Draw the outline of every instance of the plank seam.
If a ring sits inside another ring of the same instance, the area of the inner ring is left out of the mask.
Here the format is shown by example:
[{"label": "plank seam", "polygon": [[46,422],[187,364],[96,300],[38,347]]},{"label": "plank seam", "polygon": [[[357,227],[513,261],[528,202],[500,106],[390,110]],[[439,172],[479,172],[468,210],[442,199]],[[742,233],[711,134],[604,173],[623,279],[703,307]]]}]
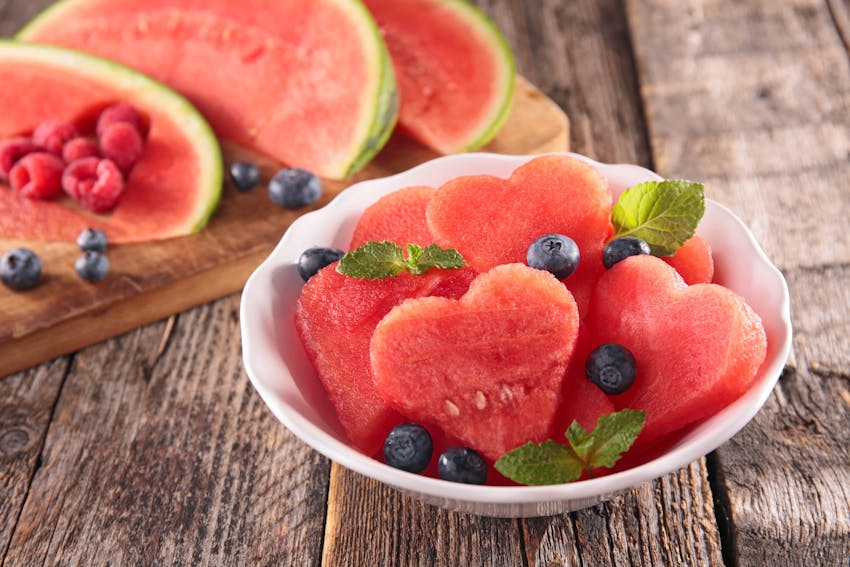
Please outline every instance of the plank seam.
[{"label": "plank seam", "polygon": [[714,505],[715,520],[720,537],[721,553],[725,567],[738,567],[739,563],[737,548],[736,526],[731,513],[731,504],[728,491],[725,487],[722,468],[717,453],[714,451],[706,456],[705,466]]},{"label": "plank seam", "polygon": [[577,513],[574,512],[564,519],[569,521],[572,527],[573,537],[575,543],[576,553],[579,563],[579,567],[585,567],[582,545],[579,538],[578,528],[576,520]]},{"label": "plank seam", "polygon": [[850,43],[848,43],[848,39],[843,32],[842,27],[834,8],[833,7],[833,0],[824,0],[828,13],[839,38],[847,54],[850,55]]},{"label": "plank seam", "polygon": [[23,500],[10,530],[10,536],[7,544],[3,550],[0,566],[5,564],[14,539],[18,524],[29,499],[34,477],[43,465],[43,453],[50,427],[59,401],[67,379],[70,374],[76,354],[72,353],[68,357],[67,363],[59,386],[56,391],[56,395],[50,408],[47,424],[41,437],[35,466],[33,468],[26,485],[26,496]]},{"label": "plank seam", "polygon": [[529,558],[527,552],[527,548],[525,539],[526,535],[525,531],[523,527],[523,520],[520,518],[516,518],[516,523],[519,534],[519,538],[520,554],[522,559],[522,563],[524,567],[529,567]]}]

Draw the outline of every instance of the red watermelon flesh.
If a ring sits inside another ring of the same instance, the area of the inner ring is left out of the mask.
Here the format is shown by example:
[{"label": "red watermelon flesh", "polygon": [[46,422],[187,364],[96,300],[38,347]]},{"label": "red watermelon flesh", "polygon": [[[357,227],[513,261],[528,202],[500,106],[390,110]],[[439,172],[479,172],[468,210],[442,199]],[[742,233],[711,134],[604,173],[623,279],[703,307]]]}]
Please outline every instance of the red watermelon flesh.
[{"label": "red watermelon flesh", "polygon": [[586,319],[588,340],[597,345],[606,342],[618,343],[629,349],[637,361],[638,373],[634,383],[624,394],[610,397],[617,409],[627,408],[647,410],[646,424],[635,446],[640,446],[717,412],[742,395],[753,382],[766,354],[766,336],[760,319],[742,299],[729,289],[715,284],[687,285],[675,270],[656,257],[636,255],[616,264],[599,280]]},{"label": "red watermelon flesh", "polygon": [[399,114],[399,126],[418,141],[440,153],[449,153],[474,150],[489,141],[507,117],[514,85],[514,62],[509,46],[498,30],[482,12],[467,2],[456,0],[364,0],[378,24],[389,49],[398,81],[401,100]]},{"label": "red watermelon flesh", "polygon": [[208,119],[220,137],[271,156],[290,165],[306,168],[324,177],[343,178],[360,168],[386,141],[394,123],[397,109],[395,83],[388,52],[368,11],[357,0],[180,0],[65,0],[48,9],[18,34],[20,39],[70,47],[119,61],[163,82],[185,95]]},{"label": "red watermelon flesh", "polygon": [[663,258],[667,263],[677,270],[687,284],[691,285],[699,283],[711,283],[714,275],[714,264],[709,243],[698,236],[694,236],[682,245],[673,256]]},{"label": "red watermelon flesh", "polygon": [[434,242],[427,224],[425,213],[434,191],[433,187],[415,186],[402,189],[384,196],[364,211],[355,228],[350,245],[351,251],[370,241],[380,242],[386,240],[393,242],[402,247],[411,243],[426,247]]},{"label": "red watermelon flesh", "polygon": [[342,426],[355,446],[371,456],[379,450],[389,430],[403,420],[377,392],[370,373],[369,344],[376,325],[391,309],[407,298],[424,296],[436,293],[459,297],[466,291],[475,274],[469,269],[437,271],[421,276],[403,273],[396,277],[379,280],[359,279],[339,274],[333,264],[314,275],[305,285],[296,308],[295,322],[301,341],[319,376]]},{"label": "red watermelon flesh", "polygon": [[52,120],[72,121],[82,131],[93,131],[98,111],[118,101],[127,101],[139,109],[146,117],[147,137],[144,152],[128,178],[120,204],[109,215],[97,215],[84,210],[70,198],[48,201],[29,201],[0,184],[0,237],[33,240],[72,241],[86,228],[98,228],[105,231],[111,243],[124,243],[172,237],[194,232],[204,225],[218,202],[222,186],[221,154],[215,136],[201,117],[185,100],[163,86],[131,70],[108,61],[64,49],[13,42],[0,42],[0,125],[0,139],[31,134],[40,123]]},{"label": "red watermelon flesh", "polygon": [[601,257],[605,242],[613,230],[610,221],[612,197],[605,178],[589,165],[573,157],[552,155],[535,158],[517,169],[508,180],[483,175],[459,177],[446,183],[436,191],[427,210],[428,223],[437,243],[443,248],[456,248],[473,268],[481,273],[500,264],[516,262],[525,263],[528,248],[540,235],[556,233],[571,237],[578,244],[581,256],[578,270],[563,281],[574,295],[581,313],[585,312],[595,283],[604,270]]},{"label": "red watermelon flesh", "polygon": [[394,308],[377,326],[371,344],[372,374],[379,392],[405,415],[415,421],[438,424],[449,436],[457,438],[489,459],[496,459],[506,452],[530,440],[541,441],[551,436],[565,371],[578,333],[578,313],[573,297],[551,274],[518,264],[497,267],[477,277],[465,295],[458,300],[441,297],[411,299]]}]

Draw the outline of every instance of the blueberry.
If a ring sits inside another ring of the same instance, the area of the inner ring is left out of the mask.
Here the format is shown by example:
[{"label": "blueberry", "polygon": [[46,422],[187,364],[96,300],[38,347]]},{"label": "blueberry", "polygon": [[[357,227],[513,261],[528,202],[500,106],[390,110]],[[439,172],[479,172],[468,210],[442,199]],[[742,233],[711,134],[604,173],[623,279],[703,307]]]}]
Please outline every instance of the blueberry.
[{"label": "blueberry", "polygon": [[631,352],[623,346],[613,343],[605,343],[593,350],[586,360],[585,369],[586,375],[591,382],[610,395],[616,395],[624,393],[633,383],[637,372],[637,364]]},{"label": "blueberry", "polygon": [[441,479],[449,481],[471,484],[485,484],[488,473],[488,468],[487,464],[481,455],[472,449],[465,447],[454,447],[448,449],[440,455],[438,462],[438,474]]},{"label": "blueberry", "polygon": [[651,249],[648,243],[641,239],[634,237],[623,237],[611,241],[607,243],[603,251],[603,263],[607,270],[615,264],[630,256],[645,254],[651,254]]},{"label": "blueberry", "polygon": [[343,257],[345,253],[341,250],[331,247],[312,247],[303,252],[299,258],[298,263],[298,272],[304,281],[306,282],[320,270]]},{"label": "blueberry", "polygon": [[102,230],[91,228],[89,228],[80,233],[77,239],[77,244],[82,251],[89,251],[103,253],[106,251],[108,242],[106,234]]},{"label": "blueberry", "polygon": [[230,178],[237,191],[244,192],[251,190],[260,182],[261,176],[261,171],[257,165],[249,162],[235,162],[231,164],[229,171]]},{"label": "blueberry", "polygon": [[425,428],[415,423],[403,423],[393,428],[386,438],[383,450],[386,463],[395,468],[414,473],[420,472],[428,466],[433,452],[433,444],[431,436]]},{"label": "blueberry", "polygon": [[22,291],[34,288],[40,281],[42,266],[40,259],[35,253],[28,249],[22,248],[18,248],[5,253],[0,261],[0,280],[9,288],[16,291]]},{"label": "blueberry", "polygon": [[322,192],[321,182],[317,176],[310,172],[302,169],[292,168],[282,170],[273,177],[269,185],[269,196],[275,204],[288,208],[297,208],[304,207],[313,203],[321,196]]},{"label": "blueberry", "polygon": [[109,270],[109,262],[105,255],[98,252],[87,251],[75,261],[75,270],[79,277],[90,282],[96,282],[105,278]]},{"label": "blueberry", "polygon": [[534,241],[527,251],[527,263],[530,267],[548,271],[560,280],[572,274],[576,269],[580,259],[580,255],[578,247],[574,240],[566,236],[558,234],[546,234]]}]

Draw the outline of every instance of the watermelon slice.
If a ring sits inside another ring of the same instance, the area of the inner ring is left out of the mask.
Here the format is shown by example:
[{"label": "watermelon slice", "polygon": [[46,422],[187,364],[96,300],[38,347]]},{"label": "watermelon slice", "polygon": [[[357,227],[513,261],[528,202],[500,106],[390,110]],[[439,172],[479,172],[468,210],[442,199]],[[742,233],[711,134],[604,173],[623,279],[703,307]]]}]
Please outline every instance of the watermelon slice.
[{"label": "watermelon slice", "polygon": [[716,413],[743,394],[753,382],[766,354],[766,336],[760,318],[742,299],[729,289],[715,284],[687,285],[675,270],[659,259],[651,256],[634,256],[617,263],[600,278],[586,318],[587,340],[596,345],[610,342],[619,344],[630,350],[636,359],[638,370],[634,383],[625,393],[609,397],[618,409],[627,408],[647,410],[646,425],[636,443],[641,445]]},{"label": "watermelon slice", "polygon": [[536,158],[517,168],[509,180],[483,175],[458,177],[441,186],[434,195],[427,209],[427,221],[436,241],[442,248],[456,248],[473,268],[482,273],[500,264],[526,261],[527,248],[539,237],[550,232],[570,236],[579,246],[581,257],[577,271],[563,281],[576,298],[580,312],[584,314],[596,281],[604,270],[602,252],[606,240],[613,230],[610,221],[612,197],[605,178],[589,165],[569,156],[550,155]]},{"label": "watermelon slice", "polygon": [[300,338],[321,380],[341,424],[354,445],[366,454],[374,455],[382,445],[387,432],[403,420],[376,391],[370,371],[369,348],[371,337],[378,322],[394,307],[407,298],[434,294],[455,297],[463,295],[475,274],[470,270],[435,271],[419,277],[404,272],[397,277],[380,280],[359,279],[339,274],[334,264],[321,270],[305,284],[296,309],[295,323]]},{"label": "watermelon slice", "polygon": [[552,435],[552,427],[560,399],[562,382],[578,334],[578,311],[573,297],[551,274],[519,264],[511,264],[497,267],[477,277],[461,300],[438,297],[411,299],[394,308],[376,327],[371,344],[371,368],[377,390],[405,415],[418,422],[433,423],[490,459],[496,459],[506,452],[530,440],[540,441]]},{"label": "watermelon slice", "polygon": [[424,247],[433,243],[434,239],[428,227],[426,217],[426,210],[435,189],[424,186],[413,186],[396,191],[381,198],[363,212],[355,228],[350,245],[350,249],[355,249],[370,241],[378,242],[388,240],[404,248],[409,242]]},{"label": "watermelon slice", "polygon": [[661,258],[667,263],[676,269],[688,285],[700,283],[711,283],[714,275],[714,265],[710,245],[705,240],[698,236],[693,236],[682,245],[673,256]]},{"label": "watermelon slice", "polygon": [[393,61],[401,95],[399,126],[418,141],[440,153],[449,153],[475,150],[490,140],[508,116],[514,83],[514,60],[507,42],[492,22],[480,11],[465,0],[364,0],[383,33]]},{"label": "watermelon slice", "polygon": [[394,74],[385,45],[367,9],[357,0],[249,0],[245,2],[209,0],[64,0],[49,8],[19,33],[19,39],[73,47],[119,61],[166,83],[189,98],[223,139],[262,152],[290,165],[306,168],[326,178],[345,178],[359,169],[375,155],[389,137],[398,111]]},{"label": "watermelon slice", "polygon": [[110,215],[96,215],[83,210],[69,198],[53,201],[31,201],[0,184],[0,237],[54,241],[73,241],[84,228],[94,227],[105,231],[111,243],[126,243],[184,235],[202,228],[215,209],[222,191],[222,161],[218,143],[208,124],[187,101],[163,85],[121,65],[71,50],[0,40],[0,139],[31,133],[40,122],[59,119],[75,121],[82,131],[93,131],[97,112],[116,101],[127,101],[144,113],[149,129],[144,153],[128,178],[121,202]]}]

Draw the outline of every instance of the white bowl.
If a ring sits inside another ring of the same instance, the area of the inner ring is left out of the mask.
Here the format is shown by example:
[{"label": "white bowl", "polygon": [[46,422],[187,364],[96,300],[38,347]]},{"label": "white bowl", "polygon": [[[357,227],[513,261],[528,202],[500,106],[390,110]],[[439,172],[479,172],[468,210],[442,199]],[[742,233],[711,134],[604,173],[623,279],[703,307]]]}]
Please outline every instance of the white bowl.
[{"label": "white bowl", "polygon": [[[697,232],[713,247],[717,281],[741,294],[763,319],[768,339],[767,357],[754,384],[741,398],[717,414],[694,427],[665,454],[645,464],[607,476],[567,484],[529,487],[479,486],[454,483],[400,471],[357,451],[348,443],[317,376],[298,339],[293,322],[294,308],[303,284],[296,270],[297,259],[306,248],[318,245],[346,249],[356,223],[363,210],[384,195],[406,186],[425,185],[437,187],[456,176],[485,173],[507,178],[515,168],[529,160],[530,156],[508,156],[476,153],[439,158],[392,177],[365,181],[350,187],[322,209],[302,216],[289,228],[273,252],[251,276],[244,289],[241,302],[241,324],[244,363],[251,382],[277,418],[297,436],[324,455],[353,470],[397,488],[427,502],[450,509],[491,516],[528,517],[562,513],[587,507],[606,499],[617,492],[677,470],[721,445],[751,420],[769,396],[782,371],[792,345],[788,289],[782,274],[774,267],[743,223],[726,208],[707,199],[706,212]],[[602,164],[571,153],[591,164],[607,177],[615,197],[626,188],[643,181],[661,179],[658,175],[640,166]]]}]

